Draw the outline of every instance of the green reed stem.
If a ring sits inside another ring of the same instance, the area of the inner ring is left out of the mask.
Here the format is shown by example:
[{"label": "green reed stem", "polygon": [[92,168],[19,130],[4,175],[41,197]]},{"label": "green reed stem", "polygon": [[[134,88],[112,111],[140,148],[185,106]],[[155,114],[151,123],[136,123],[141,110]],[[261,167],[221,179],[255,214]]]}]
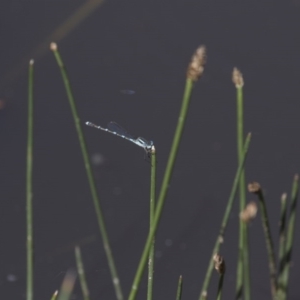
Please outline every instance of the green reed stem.
[{"label": "green reed stem", "polygon": [[217,300],[221,300],[222,298],[223,283],[224,281],[225,273],[224,273],[222,274],[221,274],[219,278],[218,289],[217,296]]},{"label": "green reed stem", "polygon": [[261,212],[261,216],[264,234],[265,236],[267,250],[269,263],[269,271],[270,275],[271,291],[273,300],[277,299],[276,298],[277,284],[277,276],[276,267],[275,256],[273,240],[272,241],[271,233],[267,211],[267,209],[263,193],[261,187],[256,194],[257,194],[259,200],[259,204]]},{"label": "green reed stem", "polygon": [[161,215],[168,189],[173,169],[181,138],[186,118],[190,100],[192,90],[194,82],[190,79],[187,79],[181,108],[176,129],[174,137],[163,180],[155,211],[155,214],[152,226],[146,241],[144,248],[138,267],[132,286],[129,296],[128,300],[134,300],[136,296],[143,272],[146,264],[149,251],[160,220]]},{"label": "green reed stem", "polygon": [[[239,224],[239,246],[237,271],[236,286],[236,299],[240,299],[243,293],[244,297],[244,300],[250,300],[250,281],[249,258],[248,231],[247,225],[241,218]],[[243,157],[244,130],[243,127],[244,122],[243,119],[243,86],[238,86],[240,87],[236,87],[237,95],[237,140],[238,160],[239,165]],[[239,186],[240,212],[244,210],[246,205],[246,189],[245,172],[245,168],[242,172],[240,179]]]},{"label": "green reed stem", "polygon": [[243,159],[239,165],[238,169],[237,169],[233,184],[225,211],[221,225],[220,230],[213,249],[211,257],[205,277],[199,298],[201,300],[205,300],[207,297],[207,291],[208,287],[211,277],[214,266],[214,262],[213,259],[215,254],[219,252],[220,247],[224,240],[224,236],[228,221],[229,217],[231,211],[241,175],[243,170],[247,155],[250,143],[251,138],[251,134],[249,133],[246,138],[244,146],[244,152]]},{"label": "green reed stem", "polygon": [[123,295],[120,283],[111,248],[102,211],[100,205],[99,197],[98,196],[94,178],[92,172],[84,138],[74,99],[73,94],[67,74],[66,70],[61,57],[57,49],[57,45],[53,42],[50,47],[53,52],[58,65],[60,69],[70,106],[78,136],[81,149],[84,161],[85,168],[87,173],[88,180],[91,192],[98,223],[102,238],[103,242],[103,246],[105,251],[112,279],[113,284],[115,289],[116,296],[118,300],[123,300]]},{"label": "green reed stem", "polygon": [[292,255],[292,248],[294,240],[294,236],[296,217],[296,208],[298,199],[299,187],[299,177],[297,173],[294,177],[292,188],[291,196],[290,213],[288,221],[287,234],[285,250],[285,262],[283,272],[283,276],[280,289],[282,290],[283,295],[282,299],[286,300],[287,298],[288,292],[288,288],[289,274]]},{"label": "green reed stem", "polygon": [[[150,220],[149,231],[150,233],[151,227],[152,229],[154,219],[155,211],[155,205],[156,183],[156,151],[154,145],[151,150],[151,172],[150,193],[150,216],[149,220]],[[153,290],[153,286],[154,264],[154,251],[155,241],[155,237],[154,235],[151,247],[149,252],[148,265],[148,281],[147,296],[147,300],[152,300]]]},{"label": "green reed stem", "polygon": [[181,274],[178,281],[178,284],[176,296],[176,300],[181,300],[182,292],[183,278]]},{"label": "green reed stem", "polygon": [[[244,278],[243,273],[244,267],[243,269],[244,237],[244,232],[245,224],[240,217],[239,226],[239,234],[238,257],[237,269],[236,284],[236,294],[235,299],[241,299],[243,292],[243,280]],[[236,89],[237,91],[237,135],[238,157],[238,163],[240,164],[241,155],[240,154],[241,144],[243,140],[243,100],[242,87],[240,87]],[[242,211],[244,208],[244,195],[243,184],[245,180],[244,170],[241,175],[240,184],[239,194],[240,202],[240,206],[239,210]]]},{"label": "green reed stem", "polygon": [[287,195],[288,194],[284,193],[281,198],[281,207],[280,214],[279,233],[279,238],[280,236],[279,243],[279,252],[278,256],[279,260],[278,282],[278,286],[281,281],[284,265],[285,255],[284,257],[285,252],[286,236],[286,226],[287,206]]},{"label": "green reed stem", "polygon": [[33,69],[34,61],[30,60],[29,64],[28,83],[28,122],[27,145],[27,155],[26,178],[26,213],[27,235],[27,296],[26,300],[33,300],[33,223],[32,200],[33,196],[32,189],[32,181],[33,159],[33,83],[34,71]]},{"label": "green reed stem", "polygon": [[88,300],[90,299],[89,295],[89,291],[86,280],[85,275],[84,267],[81,255],[81,251],[79,246],[76,246],[75,249],[75,256],[76,260],[77,270],[79,277],[79,279],[84,300]]}]

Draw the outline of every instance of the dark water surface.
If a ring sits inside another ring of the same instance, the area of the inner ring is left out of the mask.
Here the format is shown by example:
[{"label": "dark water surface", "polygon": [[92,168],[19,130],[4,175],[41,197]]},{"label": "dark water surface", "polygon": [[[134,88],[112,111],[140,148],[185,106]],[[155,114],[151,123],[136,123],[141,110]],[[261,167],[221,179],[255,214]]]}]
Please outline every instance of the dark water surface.
[{"label": "dark water surface", "polygon": [[[277,246],[280,197],[283,192],[290,192],[293,175],[300,170],[299,112],[300,108],[300,2],[296,0],[275,4],[270,1],[134,1],[107,1],[58,44],[68,70],[82,123],[89,121],[104,126],[110,121],[116,121],[133,133],[154,141],[158,154],[158,184],[162,179],[177,119],[184,87],[186,68],[192,54],[198,45],[205,44],[208,50],[208,61],[203,78],[195,86],[184,134],[157,238],[154,287],[154,299],[175,299],[178,276],[182,274],[184,278],[183,299],[198,299],[203,279],[228,197],[236,168],[235,89],[231,81],[232,68],[236,66],[243,72],[245,81],[245,130],[254,133],[246,168],[247,181],[259,180],[265,190],[274,239]],[[91,198],[78,141],[60,74],[51,51],[37,60],[35,66],[34,174],[35,299],[50,299],[51,294],[59,287],[66,271],[75,266],[73,247],[77,242],[81,245],[92,299],[115,299]],[[0,299],[24,299],[26,278],[25,247],[25,172],[27,113],[27,71],[20,69],[22,62],[47,36],[85,1],[38,1],[2,0],[0,6],[1,25],[0,86],[0,97],[5,105],[0,111],[1,156],[0,173],[1,178],[0,237]],[[128,293],[148,229],[150,166],[143,158],[143,150],[121,138],[84,126],[84,130],[113,251],[124,291]],[[260,220],[258,217],[250,226],[252,293],[253,299],[270,299],[267,258]],[[235,282],[238,226],[238,209],[232,213],[222,253],[227,263],[224,299],[233,299]],[[289,299],[300,299],[300,291],[297,282],[300,275],[299,256],[294,255]],[[300,252],[300,227],[297,221],[294,253]],[[141,286],[138,299],[145,299],[146,281]],[[81,299],[81,292],[77,284],[74,299]],[[20,71],[10,78],[11,70],[19,67]],[[213,299],[217,290],[214,286],[209,292]],[[214,273],[213,284],[217,284],[217,277]],[[255,198],[248,195],[248,201]]]}]

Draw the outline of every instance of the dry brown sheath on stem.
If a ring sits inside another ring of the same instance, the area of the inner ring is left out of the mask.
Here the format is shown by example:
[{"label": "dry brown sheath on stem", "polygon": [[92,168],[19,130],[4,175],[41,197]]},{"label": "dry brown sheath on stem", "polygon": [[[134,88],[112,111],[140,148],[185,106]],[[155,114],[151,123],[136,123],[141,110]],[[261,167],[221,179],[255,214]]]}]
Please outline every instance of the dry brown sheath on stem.
[{"label": "dry brown sheath on stem", "polygon": [[226,266],[225,268],[225,262],[223,258],[223,257],[218,254],[215,254],[213,258],[215,268],[221,276],[222,275],[225,273]]},{"label": "dry brown sheath on stem", "polygon": [[196,81],[202,76],[204,70],[204,66],[206,62],[206,48],[204,45],[200,45],[202,46],[199,46],[193,55],[190,63],[187,70],[187,78],[190,79],[195,82]]},{"label": "dry brown sheath on stem", "polygon": [[244,82],[242,74],[236,67],[233,70],[232,76],[232,80],[236,87],[236,88],[240,88],[244,86]]}]

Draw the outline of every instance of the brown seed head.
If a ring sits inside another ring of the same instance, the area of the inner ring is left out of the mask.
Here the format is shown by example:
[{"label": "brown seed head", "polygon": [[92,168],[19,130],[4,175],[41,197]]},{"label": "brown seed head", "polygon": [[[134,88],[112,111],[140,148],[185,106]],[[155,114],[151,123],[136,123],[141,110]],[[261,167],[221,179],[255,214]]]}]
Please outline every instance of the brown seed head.
[{"label": "brown seed head", "polygon": [[232,80],[236,87],[236,88],[240,88],[244,86],[244,82],[242,74],[236,67],[233,70],[232,76]]},{"label": "brown seed head", "polygon": [[225,262],[223,258],[223,257],[218,254],[215,254],[213,258],[214,263],[215,267],[215,268],[221,276],[222,275],[225,273],[226,266],[225,268]]},{"label": "brown seed head", "polygon": [[55,51],[57,51],[57,44],[53,42],[50,44],[50,50]]},{"label": "brown seed head", "polygon": [[248,186],[248,190],[249,192],[257,194],[261,192],[261,187],[259,183],[257,182],[251,182],[253,183],[249,183]]},{"label": "brown seed head", "polygon": [[206,50],[205,46],[201,45],[201,46],[197,48],[191,59],[191,61],[188,67],[187,72],[187,78],[193,80],[194,82],[198,80],[202,75],[204,70],[204,66],[206,62]]},{"label": "brown seed head", "polygon": [[247,223],[254,219],[256,217],[257,211],[257,206],[256,202],[252,201],[253,202],[249,202],[246,207],[240,214],[240,216],[241,220]]}]

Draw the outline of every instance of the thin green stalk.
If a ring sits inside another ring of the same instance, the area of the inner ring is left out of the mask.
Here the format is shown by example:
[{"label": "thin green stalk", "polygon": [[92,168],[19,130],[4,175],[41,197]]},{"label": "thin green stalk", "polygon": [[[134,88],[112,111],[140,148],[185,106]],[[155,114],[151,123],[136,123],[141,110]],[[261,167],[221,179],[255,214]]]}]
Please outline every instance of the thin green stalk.
[{"label": "thin green stalk", "polygon": [[288,289],[289,273],[292,254],[292,248],[294,240],[294,234],[296,218],[296,209],[298,197],[299,187],[299,176],[297,173],[294,177],[291,196],[290,213],[290,215],[288,221],[287,234],[285,250],[285,262],[283,272],[282,286],[281,287],[283,291],[283,299],[287,299]]},{"label": "thin green stalk", "polygon": [[[239,229],[239,246],[237,271],[236,292],[236,299],[241,299],[243,293],[245,300],[250,300],[250,281],[249,258],[248,233],[248,228],[245,222],[240,218]],[[242,163],[241,162],[243,155],[244,130],[243,111],[243,80],[242,75],[239,70],[235,68],[233,72],[233,80],[236,86],[237,96],[237,141],[238,163]],[[245,170],[243,170],[240,178],[239,187],[240,211],[244,210],[246,206],[246,191]]]},{"label": "thin green stalk", "polygon": [[62,283],[62,285],[58,295],[58,300],[69,300],[71,296],[75,284],[76,278],[76,272],[73,270],[69,270],[66,274]]},{"label": "thin green stalk", "polygon": [[286,225],[287,205],[287,195],[288,194],[284,193],[281,198],[281,207],[280,214],[279,233],[279,238],[280,236],[279,243],[279,252],[278,256],[279,260],[278,282],[278,286],[281,281],[281,279],[283,271],[285,257],[284,256],[285,251],[286,235]]},{"label": "thin green stalk", "polygon": [[251,138],[251,134],[249,133],[246,138],[244,146],[244,152],[243,159],[239,165],[238,169],[237,169],[233,184],[227,204],[221,225],[220,230],[215,243],[209,263],[208,267],[203,284],[199,298],[201,300],[205,300],[207,297],[207,291],[208,287],[211,277],[214,265],[213,259],[216,253],[220,253],[219,252],[220,247],[224,240],[224,236],[228,221],[230,213],[231,212],[234,200],[237,190],[240,178],[246,159],[250,143]]},{"label": "thin green stalk", "polygon": [[222,296],[223,285],[226,268],[225,261],[222,256],[221,256],[217,253],[216,253],[213,258],[215,268],[219,274],[220,275],[219,278],[218,288],[217,295],[217,300],[221,300]]},{"label": "thin green stalk", "polygon": [[28,85],[28,125],[27,146],[27,150],[26,185],[26,213],[27,235],[27,296],[26,300],[33,300],[33,224],[32,201],[32,180],[33,158],[33,74],[33,69],[34,61],[30,59],[29,66],[29,71],[28,78],[29,76]]},{"label": "thin green stalk", "polygon": [[103,242],[103,246],[106,254],[111,275],[113,284],[115,289],[116,296],[118,300],[123,300],[123,294],[121,288],[120,282],[114,260],[104,220],[103,214],[101,209],[96,187],[95,182],[91,168],[88,154],[86,146],[77,111],[73,95],[67,73],[61,57],[57,49],[57,45],[55,43],[51,43],[50,47],[53,52],[58,65],[60,69],[69,102],[75,125],[77,132],[86,170],[91,192],[98,223],[102,238]]},{"label": "thin green stalk", "polygon": [[90,299],[89,294],[89,290],[87,285],[83,263],[81,255],[80,247],[76,245],[75,250],[75,255],[77,267],[77,271],[79,276],[79,279],[84,300],[88,300]]},{"label": "thin green stalk", "polygon": [[[151,150],[151,172],[150,193],[150,218],[149,233],[151,229],[153,224],[155,212],[155,205],[156,183],[156,151],[154,145]],[[148,267],[148,283],[147,296],[147,300],[152,300],[153,290],[153,286],[154,264],[154,255],[155,237],[153,237],[153,239],[151,247],[149,252]]]},{"label": "thin green stalk", "polygon": [[[245,224],[241,225],[241,229],[243,229],[243,277],[243,288],[244,300],[250,300],[251,298],[250,276],[250,260],[249,247],[248,228],[247,223],[243,223]],[[246,206],[246,202],[245,200],[245,204]]]},{"label": "thin green stalk", "polygon": [[252,183],[247,187],[249,187],[249,191],[254,193],[257,194],[259,200],[259,204],[261,212],[261,216],[264,234],[265,236],[267,250],[269,263],[269,269],[270,277],[271,289],[272,297],[274,300],[276,299],[277,283],[277,276],[276,267],[275,256],[273,240],[272,240],[269,222],[266,205],[262,189],[258,183]]},{"label": "thin green stalk", "polygon": [[51,298],[51,300],[56,300],[57,299],[58,291],[55,291]]},{"label": "thin green stalk", "polygon": [[285,253],[286,239],[286,228],[287,206],[287,195],[288,194],[284,193],[281,198],[281,209],[280,214],[279,235],[280,238],[279,243],[279,252],[278,256],[279,258],[278,279],[278,281],[277,300],[285,300],[286,298],[286,285],[284,288],[283,283],[283,279],[284,269],[286,261]]},{"label": "thin green stalk", "polygon": [[226,273],[222,274],[221,274],[219,278],[218,289],[217,296],[217,300],[221,300],[222,296],[223,285],[225,274]]},{"label": "thin green stalk", "polygon": [[157,229],[167,193],[169,184],[175,161],[176,156],[178,151],[179,143],[181,138],[186,117],[188,109],[193,84],[192,80],[187,79],[182,105],[171,149],[161,188],[157,203],[155,214],[152,226],[146,241],[142,255],[138,267],[132,286],[128,299],[131,300],[135,299],[136,295],[146,263],[148,255],[155,233]]},{"label": "thin green stalk", "polygon": [[152,227],[148,235],[140,261],[136,272],[128,299],[130,300],[134,300],[136,296],[143,272],[146,264],[149,251],[160,220],[161,215],[167,193],[173,169],[185,123],[186,118],[190,101],[191,94],[194,83],[203,73],[203,68],[205,61],[205,46],[200,46],[196,51],[193,56],[190,64],[187,71],[187,77],[183,99],[175,132],[163,180],[155,211],[154,221],[153,222]]},{"label": "thin green stalk", "polygon": [[[244,249],[244,241],[245,239],[244,234],[246,225],[240,218],[239,225],[239,234],[238,257],[237,269],[236,284],[236,294],[235,299],[241,299],[243,292],[244,267],[243,269]],[[238,157],[238,162],[240,165],[241,155],[241,151],[243,139],[243,98],[242,87],[237,87],[237,135]],[[240,206],[239,210],[241,211],[244,209],[245,201],[245,192],[244,188],[245,178],[245,173],[243,170],[242,172],[239,184],[239,190]]]},{"label": "thin green stalk", "polygon": [[178,281],[178,284],[176,296],[176,300],[181,300],[182,292],[183,278],[181,274]]}]

